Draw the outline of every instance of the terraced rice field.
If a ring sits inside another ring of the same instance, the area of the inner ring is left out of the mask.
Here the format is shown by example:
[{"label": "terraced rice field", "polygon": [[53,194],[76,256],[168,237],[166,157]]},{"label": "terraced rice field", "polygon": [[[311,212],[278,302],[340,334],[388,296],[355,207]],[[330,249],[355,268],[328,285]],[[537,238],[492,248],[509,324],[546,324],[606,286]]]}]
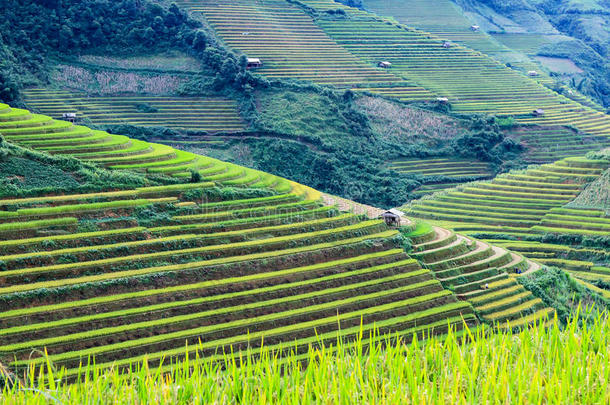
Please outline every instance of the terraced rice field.
[{"label": "terraced rice field", "polygon": [[468,177],[472,178],[481,177],[481,178],[490,177],[492,174],[488,163],[468,160],[462,160],[447,158],[432,158],[430,159],[420,159],[398,160],[390,163],[390,168],[399,172],[409,174],[417,174],[423,176],[437,177],[461,178]]},{"label": "terraced rice field", "polygon": [[[431,101],[439,97],[448,97],[454,111],[467,114],[490,114],[515,117],[519,122],[551,126],[571,125],[578,128],[586,139],[567,137],[561,140],[565,151],[573,156],[610,144],[610,119],[589,103],[580,104],[578,97],[564,97],[542,85],[550,80],[546,75],[531,78],[480,52],[499,53],[508,50],[486,34],[470,30],[470,22],[463,17],[448,0],[446,6],[431,8],[429,2],[410,0],[414,7],[404,7],[403,3],[371,0],[368,6],[399,8],[392,13],[400,12],[431,33],[410,28],[391,20],[329,0],[303,0],[304,7],[281,0],[264,0],[253,3],[240,0],[221,2],[214,0],[182,0],[180,5],[205,18],[228,46],[249,56],[261,58],[264,66],[257,71],[269,77],[291,78],[325,84],[354,87],[359,91],[366,91],[406,101]],[[379,61],[389,61],[393,66],[389,69],[376,68]],[[343,10],[346,17],[337,18],[326,11]],[[544,116],[532,116],[535,109],[544,109]],[[456,43],[445,49],[444,42],[452,38]],[[547,163],[562,155],[548,156]],[[305,10],[311,7],[315,20]],[[452,14],[438,18],[439,13]],[[451,23],[438,23],[447,20]]]},{"label": "terraced rice field", "polygon": [[[353,54],[370,63],[386,60],[392,63],[391,72],[439,96],[448,98],[455,112],[470,114],[492,114],[500,116],[512,116],[522,123],[552,126],[570,125],[576,127],[590,139],[591,146],[588,151],[599,149],[598,145],[610,146],[610,120],[607,115],[590,106],[581,104],[555,92],[542,85],[548,80],[544,77],[530,78],[479,52],[461,45],[455,45],[448,48],[443,47],[444,41],[442,37],[400,25],[356,9],[346,8],[349,19],[337,19],[321,16],[315,22],[334,40]],[[330,0],[307,1],[303,2],[317,8],[324,4],[331,4]],[[562,139],[567,145],[582,146],[581,140],[568,138]],[[532,114],[535,109],[544,109],[544,115],[539,117]],[[582,154],[581,150],[576,149],[572,156]]]},{"label": "terraced rice field", "polygon": [[288,192],[293,189],[303,187],[287,180],[272,175],[214,159],[174,149],[168,146],[131,139],[125,136],[112,134],[102,131],[98,131],[64,121],[58,121],[43,115],[33,114],[26,110],[11,108],[7,105],[0,104],[0,133],[9,141],[23,146],[53,154],[67,155],[115,169],[129,169],[169,175],[180,178],[190,178],[193,171],[199,172],[203,180],[216,182],[228,186],[272,187],[279,192]]},{"label": "terraced rice field", "polygon": [[[417,201],[407,207],[413,215],[437,220],[480,224],[481,231],[486,227],[492,230],[526,233],[534,226],[539,226],[542,218],[554,208],[559,208],[577,196],[586,183],[597,178],[605,167],[610,164],[609,161],[569,158],[554,163],[532,168],[523,173],[515,174],[511,173],[498,176],[492,181],[478,182],[464,185],[446,194],[430,200]],[[473,211],[472,207],[480,207],[480,210]]]},{"label": "terraced rice field", "polygon": [[535,126],[531,127],[525,127],[512,135],[527,147],[527,151],[524,157],[527,161],[534,163],[546,163],[555,161],[563,158],[580,154],[584,154],[591,150],[603,149],[605,143],[600,143],[600,139],[567,127],[555,126]]},{"label": "terraced rice field", "polygon": [[592,209],[553,208],[542,218],[541,225],[536,229],[551,233],[568,233],[588,235],[610,235],[610,219],[605,211]]},{"label": "terraced rice field", "polygon": [[453,188],[460,183],[452,182],[446,182],[444,183],[427,183],[420,186],[413,190],[412,192],[416,198],[420,198],[426,195],[431,194],[444,190]]},{"label": "terraced rice field", "polygon": [[525,274],[540,270],[541,266],[503,248],[495,246],[457,234],[453,231],[429,225],[425,222],[419,222],[416,228],[409,236],[414,243],[412,256],[423,262],[425,267],[430,269],[443,286],[455,292],[459,298],[472,304],[481,319],[504,328],[507,324],[514,328],[537,322],[546,322],[553,317],[553,309],[546,307],[540,299],[535,297],[515,280],[517,268]]},{"label": "terraced rice field", "polygon": [[[491,181],[467,184],[430,199],[424,199],[413,202],[403,208],[409,215],[434,221],[441,226],[469,234],[486,237],[495,245],[503,246],[544,264],[556,266],[574,272],[588,272],[586,280],[601,279],[595,274],[591,275],[592,269],[605,267],[595,262],[607,263],[610,259],[603,249],[587,248],[551,243],[542,243],[542,236],[549,234],[584,237],[610,236],[610,223],[604,210],[568,208],[564,207],[579,194],[586,184],[595,180],[610,166],[610,161],[579,158],[568,158],[554,163],[531,168],[525,172],[500,175]],[[523,241],[501,240],[510,237]],[[586,278],[579,273],[579,277]]]},{"label": "terraced rice field", "polygon": [[550,36],[541,34],[519,33],[503,33],[499,34],[491,34],[492,37],[507,47],[529,55],[535,55],[541,47],[552,42],[554,36]]},{"label": "terraced rice field", "polygon": [[461,160],[446,158],[432,158],[430,159],[419,159],[398,160],[390,163],[389,168],[397,171],[406,175],[414,175],[423,176],[424,185],[413,191],[415,195],[421,196],[445,189],[451,188],[466,181],[472,181],[473,179],[488,178],[493,175],[487,163],[468,160]]},{"label": "terraced rice field", "polygon": [[231,48],[253,58],[260,58],[264,66],[255,70],[270,78],[296,79],[343,87],[361,86],[370,91],[387,91],[386,87],[397,87],[394,91],[409,100],[433,100],[435,95],[394,75],[387,70],[361,60],[329,38],[303,9],[283,0],[260,0],[256,2],[241,0],[222,1],[212,0],[182,0],[177,3],[192,12],[196,16],[201,14],[214,29],[219,37]]},{"label": "terraced rice field", "polygon": [[[67,368],[69,378],[82,372],[78,367],[95,356],[96,366],[124,368],[145,358],[153,368],[193,352],[208,356],[250,348],[255,354],[262,344],[299,352],[327,340],[353,336],[376,327],[385,332],[399,332],[407,338],[429,332],[444,333],[450,324],[461,329],[463,317],[470,326],[478,323],[469,304],[457,300],[455,296],[400,248],[400,237],[380,220],[367,220],[289,193],[254,199],[208,200],[206,192],[213,182],[82,195],[0,200],[0,260],[4,268],[0,276],[0,362],[21,371],[32,363],[41,365],[46,361],[31,350],[45,348],[55,365]],[[163,212],[155,221],[150,212]]]},{"label": "terraced rice field", "polygon": [[364,0],[364,7],[380,16],[393,17],[400,23],[410,27],[414,27],[431,33],[443,39],[462,44],[479,51],[486,53],[504,52],[508,50],[484,32],[470,30],[475,23],[464,16],[456,4],[449,0],[438,0],[431,2],[424,0]]},{"label": "terraced rice field", "polygon": [[255,2],[240,0],[224,1],[208,0],[179,1],[178,4],[195,12],[201,12],[227,45],[244,53],[250,57],[260,58],[264,66],[257,71],[269,77],[291,78],[314,81],[320,83],[352,86],[357,83],[389,84],[399,82],[399,78],[382,69],[378,69],[364,63],[339,46],[322,31],[302,9],[282,0],[262,0]]},{"label": "terraced rice field", "polygon": [[[75,113],[80,120],[85,119],[90,121],[94,124],[104,126],[126,124],[141,126],[157,126],[195,131],[216,132],[233,132],[245,130],[245,124],[239,115],[236,102],[230,99],[216,98],[170,97],[159,96],[125,95],[101,96],[93,97],[82,93],[42,88],[35,88],[24,91],[24,100],[29,107],[41,113],[57,119],[61,118],[63,113]],[[137,106],[146,106],[145,110],[139,110]]]}]

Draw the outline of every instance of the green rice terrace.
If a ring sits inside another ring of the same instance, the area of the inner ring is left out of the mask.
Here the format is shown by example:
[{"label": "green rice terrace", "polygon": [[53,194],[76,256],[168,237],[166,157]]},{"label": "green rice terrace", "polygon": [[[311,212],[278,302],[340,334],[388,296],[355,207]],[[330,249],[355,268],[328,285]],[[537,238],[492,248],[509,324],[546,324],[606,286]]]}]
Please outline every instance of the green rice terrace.
[{"label": "green rice terrace", "polygon": [[[485,162],[478,162],[470,160],[463,160],[443,158],[432,158],[430,159],[418,159],[400,160],[394,161],[389,164],[389,168],[404,174],[416,174],[424,176],[424,184],[414,191],[416,195],[422,195],[453,187],[458,183],[475,179],[491,178],[493,174],[490,169],[489,164]],[[445,180],[438,182],[436,178],[441,178]]]},{"label": "green rice terrace", "polygon": [[[610,145],[610,122],[605,114],[580,97],[560,95],[542,84],[548,83],[547,76],[527,77],[526,72],[518,72],[478,50],[469,48],[471,39],[478,38],[488,44],[497,43],[486,34],[471,31],[465,20],[449,24],[442,17],[435,20],[444,22],[433,29],[431,24],[423,24],[422,29],[429,29],[432,33],[412,28],[408,22],[403,24],[328,0],[303,0],[304,7],[278,0],[267,0],[251,3],[235,0],[228,2],[201,0],[178,3],[205,19],[228,46],[253,58],[260,58],[263,66],[255,71],[269,77],[292,78],[349,87],[405,101],[433,101],[438,97],[446,97],[455,113],[474,114],[491,114],[516,118],[519,123],[544,125],[553,127],[569,125],[578,129],[582,135],[575,137],[569,135],[569,131],[559,131],[541,146],[546,153],[534,157],[535,161],[551,162],[560,158],[600,149]],[[388,70],[376,66],[382,61],[391,62]],[[344,17],[336,17],[333,10],[342,10]],[[430,17],[422,14],[413,24]],[[442,9],[455,14],[451,5]],[[418,8],[424,14],[431,12],[429,6],[426,10]],[[457,42],[446,44],[450,36]],[[439,6],[432,11],[438,13]]]},{"label": "green rice terrace", "polygon": [[68,375],[78,375],[80,364],[95,356],[97,367],[125,367],[146,357],[150,365],[159,365],[162,358],[184,357],[186,342],[207,355],[232,347],[235,351],[249,346],[255,351],[264,336],[267,346],[288,342],[290,347],[304,347],[318,339],[335,337],[338,326],[346,337],[359,331],[361,319],[368,330],[374,323],[385,330],[416,332],[435,326],[440,333],[450,324],[461,324],[463,315],[472,325],[476,320],[469,305],[458,300],[399,247],[396,230],[390,230],[380,220],[364,220],[353,214],[345,214],[293,194],[276,194],[263,198],[208,200],[206,190],[215,184],[203,183],[82,195],[2,200],[2,271],[0,293],[2,324],[0,354],[9,368],[27,368],[32,348],[45,348],[54,364],[68,368]]},{"label": "green rice terrace", "polygon": [[86,120],[96,125],[103,126],[126,124],[141,126],[158,126],[195,131],[212,132],[235,132],[244,130],[245,124],[239,115],[235,101],[216,97],[205,97],[207,98],[131,95],[93,96],[71,91],[40,88],[34,88],[24,91],[24,100],[29,107],[41,113],[60,120],[65,113],[75,113],[77,120]]},{"label": "green rice terrace", "polygon": [[608,0],[488,0],[7,0],[0,10],[0,348],[0,404],[310,404],[497,404],[610,404],[608,355],[610,294],[610,96],[607,79]]},{"label": "green rice terrace", "polygon": [[[606,155],[602,154],[593,158],[567,158],[548,165],[534,166],[524,171],[516,171],[501,175],[490,181],[469,183],[414,201],[403,207],[409,215],[430,220],[441,226],[471,235],[486,238],[490,242],[510,249],[542,264],[559,267],[571,272],[589,286],[591,281],[596,281],[601,285],[607,282],[609,255],[604,241],[610,234],[607,199],[607,173],[610,163]],[[610,297],[610,290],[596,289],[606,297]],[[596,205],[591,201],[597,199]]]},{"label": "green rice terrace", "polygon": [[282,0],[267,0],[255,2],[236,0],[228,2],[208,0],[204,1],[180,0],[178,4],[203,17],[228,46],[253,58],[259,58],[263,65],[256,71],[271,78],[307,80],[322,84],[353,87],[361,85],[384,88],[391,85],[406,98],[416,100],[422,99],[429,100],[434,98],[433,94],[391,73],[363,61],[338,44],[323,31],[302,8]]},{"label": "green rice terrace", "polygon": [[[406,338],[445,333],[450,325],[455,332],[483,321],[501,328],[518,328],[532,323],[549,322],[555,312],[518,283],[512,270],[520,268],[525,275],[542,267],[518,254],[426,223],[405,223],[404,231],[414,245],[411,257],[403,249],[404,237],[382,221],[344,212],[320,203],[320,193],[284,179],[200,156],[184,155],[171,148],[135,141],[1,105],[0,132],[9,141],[51,153],[69,154],[114,168],[164,173],[180,178],[197,169],[203,182],[83,194],[69,194],[0,200],[0,336],[0,360],[11,369],[23,374],[31,365],[44,366],[47,361],[66,369],[66,378],[75,378],[84,371],[79,367],[95,358],[95,368],[126,368],[145,359],[151,367],[163,367],[166,361],[185,357],[185,341],[199,355],[214,356],[220,351],[261,350],[262,337],[268,349],[305,351],[312,345],[341,336],[347,338],[369,330],[399,333]],[[44,350],[48,357],[31,355],[35,349]],[[264,196],[254,197],[247,191],[255,189]]]},{"label": "green rice terrace", "polygon": [[585,154],[593,148],[601,147],[595,137],[568,127],[556,126],[524,126],[509,134],[527,147],[527,151],[524,157],[528,162],[535,163],[547,163],[571,156]]},{"label": "green rice terrace", "polygon": [[460,12],[454,2],[447,0],[443,0],[431,2],[424,0],[410,0],[404,1],[388,0],[364,0],[364,7],[381,16],[394,17],[398,22],[407,26],[420,28],[441,38],[461,44],[485,53],[509,51],[482,31],[470,29],[475,24]]},{"label": "green rice terrace", "polygon": [[[32,364],[44,365],[48,358],[31,357],[31,350],[45,348],[49,360],[67,370],[68,379],[81,373],[80,365],[95,356],[97,368],[123,368],[146,359],[151,367],[185,355],[185,342],[201,354],[211,356],[224,348],[259,350],[262,336],[268,348],[306,350],[309,344],[335,338],[339,327],[346,338],[377,326],[380,331],[398,331],[406,337],[433,329],[440,334],[450,325],[457,329],[477,323],[471,303],[484,320],[517,327],[552,316],[552,312],[507,274],[514,266],[530,272],[540,267],[517,255],[436,227],[416,226],[410,235],[416,243],[412,259],[401,249],[399,233],[378,220],[367,220],[292,194],[276,194],[261,198],[209,200],[207,192],[215,183],[195,183],[102,193],[1,200],[0,259],[4,269],[0,275],[1,331],[0,359],[12,369],[24,370]],[[482,291],[480,283],[489,283],[489,288]],[[443,286],[451,288],[461,300]]]},{"label": "green rice terrace", "polygon": [[26,110],[10,108],[7,104],[0,104],[0,132],[7,140],[16,144],[52,154],[68,155],[110,168],[139,170],[150,173],[165,174],[178,178],[188,178],[196,171],[204,180],[220,182],[225,185],[260,187],[274,187],[279,191],[291,191],[292,182],[264,173],[188,152],[177,150],[165,145],[150,143],[129,138],[125,136],[94,130],[65,121],[55,120],[48,116],[33,114]]}]

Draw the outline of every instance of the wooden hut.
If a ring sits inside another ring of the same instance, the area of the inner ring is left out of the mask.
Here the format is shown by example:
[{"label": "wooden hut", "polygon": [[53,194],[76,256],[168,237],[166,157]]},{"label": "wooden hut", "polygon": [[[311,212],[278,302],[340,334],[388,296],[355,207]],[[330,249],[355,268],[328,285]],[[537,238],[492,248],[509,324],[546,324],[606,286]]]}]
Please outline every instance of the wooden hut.
[{"label": "wooden hut", "polygon": [[62,119],[73,123],[75,122],[77,118],[77,114],[75,113],[63,113],[62,115]]},{"label": "wooden hut", "polygon": [[397,227],[401,226],[405,215],[403,212],[396,209],[391,209],[381,214],[380,218],[384,220],[388,226],[393,226]]},{"label": "wooden hut", "polygon": [[246,64],[247,69],[249,69],[258,68],[262,66],[262,61],[258,58],[247,58],[247,66]]},{"label": "wooden hut", "polygon": [[535,117],[541,117],[545,115],[545,111],[542,109],[535,109],[534,111],[533,109],[532,115]]}]

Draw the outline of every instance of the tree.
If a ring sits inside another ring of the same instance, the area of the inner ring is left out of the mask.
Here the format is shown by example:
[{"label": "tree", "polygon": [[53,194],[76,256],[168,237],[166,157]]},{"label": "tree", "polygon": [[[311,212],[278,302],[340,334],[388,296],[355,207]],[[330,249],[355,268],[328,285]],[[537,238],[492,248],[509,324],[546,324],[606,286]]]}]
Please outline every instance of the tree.
[{"label": "tree", "polygon": [[197,30],[194,37],[192,42],[192,46],[195,50],[200,51],[201,51],[205,50],[207,43],[207,37],[204,31],[202,30]]}]

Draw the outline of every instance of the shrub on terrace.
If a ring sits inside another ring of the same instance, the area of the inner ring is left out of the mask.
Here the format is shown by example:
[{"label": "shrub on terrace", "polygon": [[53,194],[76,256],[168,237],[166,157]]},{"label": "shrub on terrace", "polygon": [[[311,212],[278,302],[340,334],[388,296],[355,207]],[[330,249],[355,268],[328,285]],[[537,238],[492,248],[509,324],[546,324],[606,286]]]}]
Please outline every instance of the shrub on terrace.
[{"label": "shrub on terrace", "polygon": [[524,276],[517,279],[527,290],[531,291],[537,297],[541,298],[545,304],[556,309],[559,319],[565,324],[581,305],[586,309],[582,315],[581,321],[589,321],[593,319],[605,309],[608,309],[608,303],[601,296],[578,283],[567,273],[557,268],[548,268],[548,269]]},{"label": "shrub on terrace", "polygon": [[70,157],[54,156],[22,148],[5,142],[0,149],[0,172],[4,175],[0,179],[0,195],[17,197],[32,196],[47,193],[55,194],[65,192],[91,192],[103,190],[133,188],[151,185],[158,185],[178,182],[178,180],[157,176],[146,176],[132,172],[106,170]]}]

